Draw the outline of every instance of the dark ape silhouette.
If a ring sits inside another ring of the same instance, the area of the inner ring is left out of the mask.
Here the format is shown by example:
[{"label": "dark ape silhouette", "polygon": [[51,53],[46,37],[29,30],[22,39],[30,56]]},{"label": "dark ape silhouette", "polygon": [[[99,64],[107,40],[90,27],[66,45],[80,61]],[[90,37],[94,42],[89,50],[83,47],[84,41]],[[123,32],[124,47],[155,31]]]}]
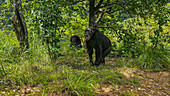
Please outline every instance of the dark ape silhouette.
[{"label": "dark ape silhouette", "polygon": [[[110,53],[111,49],[111,41],[100,31],[96,28],[87,28],[85,31],[85,37],[87,50],[89,57],[89,59],[93,66],[95,65],[96,66],[100,65],[101,63],[105,64],[105,57]],[[95,55],[96,59],[94,64],[92,60],[92,59],[93,49],[95,49]]]},{"label": "dark ape silhouette", "polygon": [[80,36],[74,35],[72,37],[71,35],[70,42],[71,40],[70,47],[75,46],[78,50],[82,48],[81,41],[79,37]]}]

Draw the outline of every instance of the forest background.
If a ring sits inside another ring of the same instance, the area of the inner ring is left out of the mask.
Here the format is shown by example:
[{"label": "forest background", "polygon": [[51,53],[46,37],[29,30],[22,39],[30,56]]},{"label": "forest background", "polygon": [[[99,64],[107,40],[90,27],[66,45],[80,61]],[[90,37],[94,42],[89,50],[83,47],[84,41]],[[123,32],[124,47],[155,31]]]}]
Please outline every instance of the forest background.
[{"label": "forest background", "polygon": [[[21,0],[1,0],[0,3],[0,76],[0,94],[7,95],[29,94],[32,95],[104,95],[102,94],[111,95],[138,95],[169,94],[168,88],[170,87],[168,79],[164,79],[158,83],[151,84],[150,86],[156,84],[164,88],[154,92],[149,91],[147,86],[142,86],[141,83],[148,85],[148,82],[142,82],[143,80],[147,80],[146,75],[154,72],[165,77],[161,78],[169,78],[170,58],[170,2],[167,0]],[[83,45],[85,45],[84,34],[84,30],[89,27],[90,24],[93,24],[99,28],[112,42],[112,51],[106,59],[106,65],[101,65],[97,68],[90,65],[85,47],[79,50],[73,47],[70,47],[70,37],[73,35],[79,35]],[[19,20],[17,20],[16,8],[15,4],[17,4],[15,1],[22,5],[22,12],[27,31],[21,30],[24,34],[18,35],[15,28],[15,24],[18,25]],[[17,39],[23,36],[27,38],[28,42],[24,43],[20,42],[23,40]],[[153,77],[155,81],[161,77]],[[161,84],[164,80],[165,84]],[[143,78],[139,78],[140,75]]]}]

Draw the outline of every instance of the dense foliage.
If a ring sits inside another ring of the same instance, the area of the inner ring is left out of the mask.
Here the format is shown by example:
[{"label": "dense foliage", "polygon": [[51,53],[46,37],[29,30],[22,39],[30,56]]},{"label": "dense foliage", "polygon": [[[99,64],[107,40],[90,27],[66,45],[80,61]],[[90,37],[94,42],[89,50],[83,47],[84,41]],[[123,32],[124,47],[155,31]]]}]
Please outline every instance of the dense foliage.
[{"label": "dense foliage", "polygon": [[[74,94],[81,95],[90,92],[93,96],[95,93],[93,89],[106,82],[118,84],[124,84],[121,82],[126,82],[122,74],[111,70],[111,69],[106,70],[99,67],[99,69],[91,68],[87,62],[88,58],[85,52],[85,48],[78,50],[69,47],[70,41],[70,37],[75,34],[80,36],[84,46],[85,45],[84,38],[84,30],[88,27],[89,21],[89,0],[22,0],[23,11],[27,26],[30,46],[29,50],[25,51],[22,55],[19,55],[19,45],[11,22],[11,18],[14,13],[13,6],[13,0],[1,0],[0,3],[0,73],[0,78],[8,78],[16,83],[16,85],[22,85],[39,86],[43,85],[43,92],[50,89],[51,87],[47,87],[49,82],[51,86],[61,92],[70,91],[66,94]],[[170,66],[170,3],[166,0],[95,0],[96,11],[95,16],[96,20],[100,19],[97,26],[112,42],[112,50],[109,58],[121,58],[121,64],[117,66],[137,67],[144,69],[165,70],[169,70]],[[0,79],[0,88],[4,83]],[[114,65],[114,62],[110,62],[109,65]],[[136,80],[132,79],[127,82],[132,82]],[[56,88],[53,84],[59,85]],[[101,19],[100,17],[102,13],[104,13]],[[61,85],[55,81],[60,81]],[[106,78],[103,77],[107,74]],[[35,77],[38,73],[39,75]]]}]

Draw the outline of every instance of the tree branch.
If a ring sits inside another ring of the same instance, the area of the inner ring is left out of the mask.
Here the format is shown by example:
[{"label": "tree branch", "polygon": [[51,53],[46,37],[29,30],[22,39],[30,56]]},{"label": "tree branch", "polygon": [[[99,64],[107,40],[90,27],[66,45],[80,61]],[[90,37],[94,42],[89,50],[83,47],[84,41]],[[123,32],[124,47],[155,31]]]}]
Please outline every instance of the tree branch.
[{"label": "tree branch", "polygon": [[95,23],[95,25],[96,27],[99,21],[100,21],[104,14],[107,10],[109,7],[106,7],[104,11],[103,12],[101,8],[101,12],[103,13],[101,13]]}]

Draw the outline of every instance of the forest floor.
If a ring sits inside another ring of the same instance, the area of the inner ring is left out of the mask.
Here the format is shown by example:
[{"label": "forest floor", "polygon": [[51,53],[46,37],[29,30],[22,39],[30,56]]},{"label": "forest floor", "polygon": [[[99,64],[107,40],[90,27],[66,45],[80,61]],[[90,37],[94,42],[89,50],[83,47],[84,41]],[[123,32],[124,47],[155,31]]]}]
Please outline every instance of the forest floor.
[{"label": "forest floor", "polygon": [[[115,88],[113,89],[109,87],[105,87],[97,88],[96,91],[97,92],[99,96],[117,96],[121,95],[128,96],[162,96],[170,96],[170,76],[169,71],[160,71],[156,72],[152,71],[137,69],[139,68],[133,68],[122,67],[118,68],[119,72],[124,74],[124,76],[128,79],[132,78],[136,78],[137,80],[136,79],[137,84],[131,84],[115,85]],[[113,61],[117,61],[117,60],[109,58],[109,63],[116,63]],[[118,65],[114,65],[115,67]],[[107,66],[107,63],[106,64]]]},{"label": "forest floor", "polygon": [[132,85],[134,84],[117,85],[116,84],[114,91],[112,88],[108,87],[103,87],[96,89],[100,96],[113,96],[119,95],[132,96],[136,95],[134,96],[170,96],[170,77],[169,72],[162,71],[160,72],[147,72],[142,70],[129,68],[120,68],[121,72],[125,75],[127,79],[136,77],[139,81],[138,84]]},{"label": "forest floor", "polygon": [[[153,71],[143,70],[136,68],[129,68],[125,66],[119,66],[120,61],[121,62],[119,58],[113,58],[115,59],[107,58],[106,60],[106,64],[104,65],[99,66],[100,70],[104,68],[107,70],[115,70],[116,73],[120,73],[123,74],[125,81],[129,81],[131,82],[123,83],[124,81],[120,81],[120,83],[117,83],[109,82],[113,79],[106,81],[102,81],[102,83],[100,83],[99,87],[94,88],[93,91],[94,92],[96,96],[144,96],[170,96],[170,78],[169,71],[161,71],[155,72]],[[75,92],[73,92],[74,94],[67,92],[66,93],[67,88],[64,87],[59,93],[56,91],[51,91],[56,87],[51,87],[44,91],[42,84],[30,84],[24,85],[19,86],[15,84],[11,84],[13,83],[13,81],[4,77],[2,78],[5,80],[1,80],[0,85],[0,96],[15,95],[20,94],[17,96],[22,96],[29,95],[29,96],[33,95],[37,95],[54,96],[58,95],[63,96],[76,96]],[[37,69],[36,65],[35,65],[30,72],[39,72],[35,70],[39,70],[42,74],[42,72],[45,72],[45,70]],[[72,70],[85,70],[80,68],[80,66],[71,65]],[[65,60],[65,61],[58,62],[58,64],[65,64],[66,66],[70,66],[69,63],[70,61]],[[47,85],[52,86],[59,86],[57,85],[53,85],[56,83],[52,83],[56,81],[49,81],[51,80],[47,81]],[[63,84],[64,80],[64,78],[62,78],[56,79],[61,81],[60,84]],[[93,71],[90,71],[98,74],[96,70],[86,68]],[[54,69],[51,73],[54,72],[55,74],[54,70],[58,70],[59,69]],[[89,71],[88,71],[86,75],[90,74]],[[80,79],[82,78],[78,78],[77,83]],[[68,73],[71,75],[72,73],[73,72]],[[102,76],[100,77],[99,75],[99,78],[103,78]],[[106,71],[104,74],[108,73]],[[50,74],[50,72],[46,73]],[[121,79],[122,78],[118,77],[119,80],[119,78]],[[109,86],[112,85],[114,86]]]}]

